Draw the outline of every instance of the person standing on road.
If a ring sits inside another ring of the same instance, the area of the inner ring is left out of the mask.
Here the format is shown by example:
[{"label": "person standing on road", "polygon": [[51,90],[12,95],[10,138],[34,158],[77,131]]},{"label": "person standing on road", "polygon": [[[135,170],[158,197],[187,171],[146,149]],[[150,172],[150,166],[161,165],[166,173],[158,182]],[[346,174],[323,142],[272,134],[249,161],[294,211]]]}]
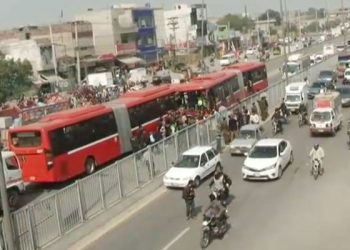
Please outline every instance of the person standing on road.
[{"label": "person standing on road", "polygon": [[195,193],[194,186],[194,182],[193,180],[189,180],[188,184],[184,187],[182,197],[185,201],[186,207],[186,214],[187,220],[194,217],[194,207],[195,207],[194,203]]}]

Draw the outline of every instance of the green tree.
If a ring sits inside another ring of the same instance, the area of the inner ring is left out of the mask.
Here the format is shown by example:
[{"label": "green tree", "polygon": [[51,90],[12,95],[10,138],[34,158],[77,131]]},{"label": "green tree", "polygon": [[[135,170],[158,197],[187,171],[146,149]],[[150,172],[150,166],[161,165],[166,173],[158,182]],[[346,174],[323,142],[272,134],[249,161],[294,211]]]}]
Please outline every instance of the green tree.
[{"label": "green tree", "polygon": [[312,22],[304,28],[304,32],[316,32],[317,30],[318,28],[319,30],[320,26],[319,22],[315,21],[313,22]]},{"label": "green tree", "polygon": [[25,61],[6,60],[4,55],[0,53],[0,104],[12,98],[17,98],[30,88],[32,84],[30,77],[32,74],[32,67],[29,61],[25,60]]},{"label": "green tree", "polygon": [[[281,25],[281,21],[282,21],[281,17],[280,12],[270,9],[269,9],[266,11],[258,17],[258,20],[267,20],[269,16],[269,19],[275,19],[276,21],[276,25]],[[267,15],[268,14],[270,15]]]},{"label": "green tree", "polygon": [[217,24],[224,25],[225,25],[229,24],[232,29],[239,31],[246,31],[255,27],[255,24],[253,20],[247,17],[243,17],[239,15],[228,14],[218,20]]}]

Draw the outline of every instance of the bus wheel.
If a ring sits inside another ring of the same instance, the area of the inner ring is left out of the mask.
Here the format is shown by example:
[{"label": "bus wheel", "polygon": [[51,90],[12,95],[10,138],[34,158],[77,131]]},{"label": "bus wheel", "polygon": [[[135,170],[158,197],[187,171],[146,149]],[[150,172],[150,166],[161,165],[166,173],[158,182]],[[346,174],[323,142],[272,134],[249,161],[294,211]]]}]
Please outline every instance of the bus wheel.
[{"label": "bus wheel", "polygon": [[88,175],[93,173],[95,171],[96,167],[96,163],[93,157],[88,157],[90,158],[87,158],[85,165],[86,172]]},{"label": "bus wheel", "polygon": [[9,207],[12,208],[16,208],[18,206],[19,200],[19,194],[18,190],[14,189],[10,189],[9,191],[8,189],[8,199]]}]

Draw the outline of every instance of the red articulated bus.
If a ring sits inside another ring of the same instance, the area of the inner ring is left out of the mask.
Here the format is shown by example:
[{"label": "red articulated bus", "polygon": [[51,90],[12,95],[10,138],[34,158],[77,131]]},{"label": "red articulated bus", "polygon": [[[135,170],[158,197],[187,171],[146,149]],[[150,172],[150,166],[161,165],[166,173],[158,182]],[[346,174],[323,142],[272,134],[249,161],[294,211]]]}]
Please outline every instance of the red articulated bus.
[{"label": "red articulated bus", "polygon": [[208,101],[208,105],[210,108],[222,106],[231,106],[239,100],[244,98],[244,85],[242,76],[239,71],[226,69],[218,72],[207,74],[197,77],[193,79],[188,83],[184,84],[174,85],[173,87],[176,92],[184,95],[186,100],[185,102],[189,108],[193,108],[196,106],[198,98],[201,96]]},{"label": "red articulated bus", "polygon": [[148,131],[157,130],[160,118],[170,110],[176,108],[174,90],[168,86],[161,86],[126,94],[119,99],[108,103],[65,111],[46,116],[38,122],[18,128],[9,129],[9,145],[11,150],[15,152],[22,164],[24,181],[40,183],[62,182],[85,173],[90,174],[94,172],[97,167],[132,151],[131,139],[133,135],[131,131],[142,124]]},{"label": "red articulated bus", "polygon": [[[244,84],[245,88],[245,97],[251,96],[250,95],[255,92],[258,92],[267,88],[268,86],[268,81],[267,76],[266,65],[263,63],[255,62],[251,62],[253,63],[240,63],[231,65],[225,68],[228,69],[234,69],[240,71],[243,77]],[[250,81],[252,85],[252,87],[251,85],[253,91],[248,91],[248,87]]]}]

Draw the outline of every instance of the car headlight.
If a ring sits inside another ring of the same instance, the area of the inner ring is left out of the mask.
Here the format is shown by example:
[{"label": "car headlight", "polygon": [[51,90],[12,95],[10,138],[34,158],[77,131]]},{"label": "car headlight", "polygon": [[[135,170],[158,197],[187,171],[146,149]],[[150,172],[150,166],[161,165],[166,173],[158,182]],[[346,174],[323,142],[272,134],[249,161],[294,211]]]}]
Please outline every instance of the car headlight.
[{"label": "car headlight", "polygon": [[271,170],[276,168],[276,164],[274,164],[270,166],[263,169],[262,171],[266,171]]}]

